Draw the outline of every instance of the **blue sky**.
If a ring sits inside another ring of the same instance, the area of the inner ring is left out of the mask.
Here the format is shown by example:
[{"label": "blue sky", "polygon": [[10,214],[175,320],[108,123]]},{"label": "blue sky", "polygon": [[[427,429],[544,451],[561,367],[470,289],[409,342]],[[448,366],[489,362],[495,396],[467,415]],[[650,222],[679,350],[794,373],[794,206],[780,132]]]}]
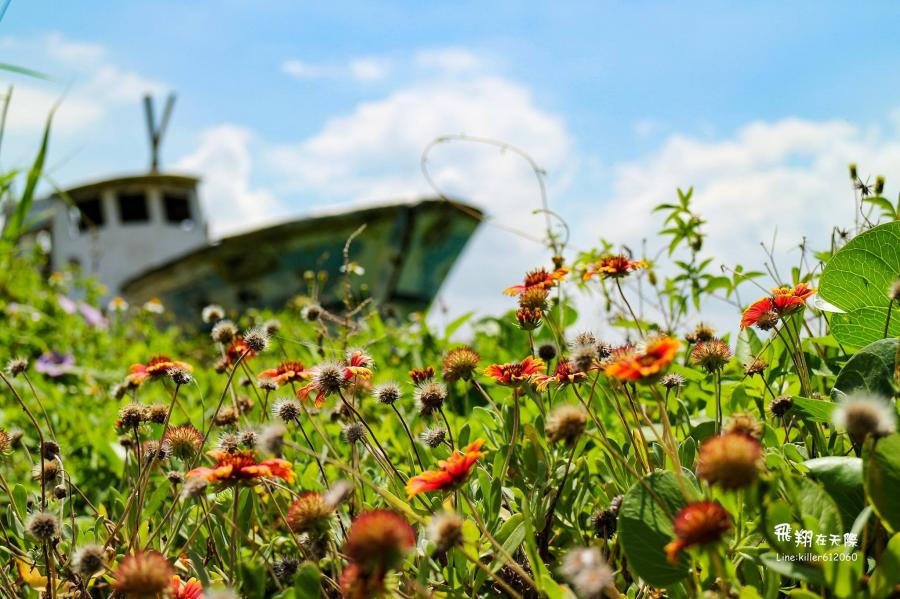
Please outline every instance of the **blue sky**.
[{"label": "blue sky", "polygon": [[[53,177],[63,184],[146,166],[146,140],[138,99],[143,90],[177,90],[179,101],[163,149],[164,166],[202,173],[215,231],[222,233],[322,208],[413,196],[428,191],[419,173],[419,153],[434,135],[459,132],[500,137],[527,150],[547,169],[553,207],[572,222],[574,245],[586,248],[602,236],[623,243],[655,242],[656,221],[645,215],[649,207],[673,197],[675,186],[696,185],[698,206],[711,221],[709,251],[724,262],[762,260],[757,244],[777,227],[786,252],[804,236],[825,240],[831,223],[850,214],[846,162],[859,160],[862,172],[890,174],[900,158],[896,26],[900,6],[894,3],[782,2],[724,3],[601,2],[307,3],[282,1],[104,2],[13,1],[0,27],[0,60],[49,72],[51,83],[1,75],[16,85],[11,126],[0,157],[5,167],[28,161],[49,104],[66,93],[52,145]],[[440,183],[513,226],[538,233],[541,220],[522,208],[538,205],[527,171],[508,157],[480,148],[452,147],[435,156],[434,169]],[[481,232],[442,293],[446,302],[472,299],[472,285],[495,286],[544,259],[539,249],[502,234]],[[501,297],[475,295],[487,311],[505,307]]]}]

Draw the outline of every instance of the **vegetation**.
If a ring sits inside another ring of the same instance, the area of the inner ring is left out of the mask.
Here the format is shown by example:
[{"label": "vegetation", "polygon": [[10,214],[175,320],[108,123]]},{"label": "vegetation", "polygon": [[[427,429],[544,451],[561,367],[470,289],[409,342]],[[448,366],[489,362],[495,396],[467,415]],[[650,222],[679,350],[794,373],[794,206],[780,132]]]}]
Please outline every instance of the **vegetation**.
[{"label": "vegetation", "polygon": [[[499,317],[465,315],[443,330],[433,330],[424,317],[398,319],[361,297],[352,272],[308,274],[309,292],[277,313],[212,306],[179,322],[158,301],[134,307],[118,297],[101,307],[102,288],[76,271],[43,274],[47,258],[40,246],[18,243],[46,148],[46,139],[21,195],[14,198],[11,173],[4,181],[4,196],[16,205],[0,248],[0,343],[9,361],[0,379],[0,591],[10,597],[430,597],[889,597],[900,590],[900,435],[896,432],[900,322],[900,209],[883,197],[883,179],[870,189],[851,171],[860,219],[849,232],[836,229],[832,246],[816,253],[803,246],[799,264],[783,274],[771,260],[758,272],[737,267],[720,271],[703,249],[705,223],[692,206],[690,190],[661,206],[668,243],[658,255],[636,256],[603,242],[597,250],[573,256],[559,231],[548,231],[548,264],[523,276],[510,273],[510,312]],[[319,306],[315,284],[323,276],[344,276],[346,296],[342,306]],[[713,301],[734,305],[733,327],[721,333],[699,323]],[[603,339],[581,329],[571,299],[590,295],[580,305],[605,321]],[[756,286],[754,302],[739,299]]]}]

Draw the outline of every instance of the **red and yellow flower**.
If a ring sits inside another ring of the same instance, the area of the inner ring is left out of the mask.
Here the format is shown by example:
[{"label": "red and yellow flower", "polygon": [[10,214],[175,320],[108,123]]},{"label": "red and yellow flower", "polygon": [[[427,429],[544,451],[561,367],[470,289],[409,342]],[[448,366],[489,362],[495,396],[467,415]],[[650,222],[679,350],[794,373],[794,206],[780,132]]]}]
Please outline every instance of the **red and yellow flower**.
[{"label": "red and yellow flower", "polygon": [[435,371],[433,367],[429,366],[422,368],[414,368],[407,373],[413,382],[413,383],[417,385],[434,377]]},{"label": "red and yellow flower", "polygon": [[258,378],[263,379],[270,379],[279,386],[311,378],[312,372],[306,369],[302,363],[294,361],[284,361],[275,368],[265,370],[258,374]]},{"label": "red and yellow flower", "polygon": [[284,459],[271,459],[258,462],[256,450],[245,450],[234,452],[228,452],[215,450],[206,453],[215,459],[216,463],[212,468],[204,467],[195,468],[188,473],[187,477],[201,476],[211,483],[252,483],[261,478],[280,478],[289,483],[294,483],[294,474],[292,464]]},{"label": "red and yellow flower", "polygon": [[137,363],[130,366],[129,373],[126,378],[128,382],[135,385],[139,385],[149,378],[154,379],[166,376],[171,369],[181,369],[192,371],[192,366],[184,362],[173,360],[165,356],[155,356],[146,364]]},{"label": "red and yellow flower", "polygon": [[648,265],[646,261],[640,260],[634,261],[625,256],[626,255],[607,255],[602,257],[597,261],[588,267],[583,276],[584,281],[598,275],[603,278],[621,278],[636,270],[646,268]]},{"label": "red and yellow flower", "polygon": [[633,382],[639,381],[646,382],[654,380],[669,366],[674,359],[680,346],[680,342],[673,338],[664,336],[649,340],[643,348],[634,348],[617,352],[611,357],[605,369],[605,374],[609,377],[622,381]]},{"label": "red and yellow flower", "polygon": [[454,488],[466,479],[477,460],[487,454],[481,450],[484,440],[478,439],[460,451],[456,451],[446,460],[438,462],[439,470],[425,471],[420,474],[409,479],[406,486],[407,494],[410,499],[420,493]]},{"label": "red and yellow flower", "polygon": [[171,595],[173,599],[203,599],[203,588],[201,582],[195,578],[191,578],[187,581],[183,581],[179,576],[176,575],[171,578],[172,589]]},{"label": "red and yellow flower", "polygon": [[251,349],[241,336],[236,336],[225,350],[226,354],[225,358],[226,362],[229,366],[235,365],[240,357],[246,353],[246,357],[243,359],[247,360],[255,356],[256,352]]},{"label": "red and yellow flower", "polygon": [[545,366],[543,360],[530,356],[519,362],[499,364],[493,364],[489,366],[484,370],[484,374],[492,378],[501,385],[514,386],[529,381],[534,375],[543,374]]},{"label": "red and yellow flower", "polygon": [[718,501],[697,501],[689,504],[681,510],[674,520],[674,530],[677,538],[665,546],[665,551],[671,563],[675,563],[681,550],[694,546],[710,544],[720,540],[725,533],[731,528],[731,517]]},{"label": "red and yellow flower", "polygon": [[505,289],[504,293],[511,296],[519,296],[531,289],[549,289],[555,286],[567,276],[569,269],[565,267],[558,268],[551,272],[543,267],[530,271],[526,275],[523,284],[514,285]]},{"label": "red and yellow flower", "polygon": [[777,318],[797,312],[803,308],[807,299],[817,291],[804,282],[792,287],[781,287],[772,289],[772,295],[758,300],[749,305],[743,312],[740,327],[744,329],[755,325],[768,314],[773,313]]},{"label": "red and yellow flower", "polygon": [[557,365],[553,374],[537,374],[532,377],[532,381],[538,391],[544,391],[552,384],[559,386],[576,383],[581,381],[586,377],[586,373],[579,371],[574,368],[569,360],[560,360]]},{"label": "red and yellow flower", "polygon": [[369,356],[360,350],[353,350],[347,353],[346,362],[346,366],[348,373],[348,378],[355,376],[363,378],[371,378],[372,373],[371,369],[374,364],[374,360]]}]

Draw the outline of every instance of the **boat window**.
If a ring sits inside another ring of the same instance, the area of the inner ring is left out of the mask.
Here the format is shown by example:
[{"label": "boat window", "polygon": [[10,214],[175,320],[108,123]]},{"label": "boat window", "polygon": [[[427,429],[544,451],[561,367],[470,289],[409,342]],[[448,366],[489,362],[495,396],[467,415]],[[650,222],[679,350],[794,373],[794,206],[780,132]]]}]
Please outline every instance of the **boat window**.
[{"label": "boat window", "polygon": [[100,198],[90,198],[88,199],[79,201],[76,205],[79,212],[79,218],[78,225],[80,231],[84,231],[94,227],[99,227],[103,225],[105,221]]},{"label": "boat window", "polygon": [[139,223],[149,221],[149,213],[146,195],[142,192],[138,193],[121,193],[117,195],[119,213],[121,222],[126,223]]},{"label": "boat window", "polygon": [[189,198],[186,195],[173,192],[168,192],[163,195],[165,217],[167,222],[177,224],[192,220]]}]

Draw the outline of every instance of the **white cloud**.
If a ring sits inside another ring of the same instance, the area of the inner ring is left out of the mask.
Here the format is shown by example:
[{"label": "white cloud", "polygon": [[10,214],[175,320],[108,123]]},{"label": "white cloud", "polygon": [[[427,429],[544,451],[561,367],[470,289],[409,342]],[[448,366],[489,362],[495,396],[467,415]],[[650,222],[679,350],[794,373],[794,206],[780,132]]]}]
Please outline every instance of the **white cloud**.
[{"label": "white cloud", "polygon": [[419,68],[453,74],[458,74],[480,70],[484,67],[485,62],[482,57],[464,48],[443,48],[419,51],[415,56],[414,61]]},{"label": "white cloud", "polygon": [[281,66],[282,72],[296,79],[351,79],[363,82],[370,82],[384,79],[390,74],[392,65],[390,61],[384,58],[366,56],[352,58],[344,64],[314,64],[298,59],[289,59],[284,61]]},{"label": "white cloud", "polygon": [[252,135],[249,130],[235,125],[223,124],[203,132],[196,150],[178,161],[177,167],[186,171],[201,173],[203,178],[201,193],[214,236],[248,229],[276,221],[285,216],[285,208],[269,190],[251,187],[251,174],[253,163],[251,155]]}]

